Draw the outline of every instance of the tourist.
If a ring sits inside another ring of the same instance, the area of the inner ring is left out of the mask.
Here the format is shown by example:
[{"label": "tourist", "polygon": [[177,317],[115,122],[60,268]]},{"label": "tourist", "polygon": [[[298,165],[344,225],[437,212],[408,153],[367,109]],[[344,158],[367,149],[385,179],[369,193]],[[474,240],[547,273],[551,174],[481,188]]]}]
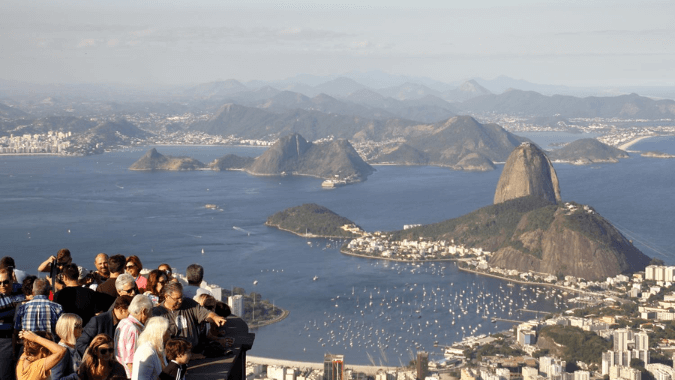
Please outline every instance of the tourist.
[{"label": "tourist", "polygon": [[13,258],[8,256],[4,256],[0,261],[0,268],[8,268],[12,270],[14,275],[14,284],[21,284],[28,274],[24,271],[17,269],[15,262]]},{"label": "tourist", "polygon": [[14,318],[17,305],[22,302],[25,298],[21,292],[17,292],[14,286],[12,269],[7,268],[0,268],[0,379],[14,379],[16,366],[13,343],[14,327]]},{"label": "tourist", "polygon": [[21,285],[21,291],[24,295],[26,301],[30,301],[33,297],[32,292],[33,285],[35,281],[38,277],[37,276],[29,275],[30,276],[26,276]]},{"label": "tourist", "polygon": [[57,322],[56,327],[56,332],[60,339],[58,344],[66,348],[67,352],[58,364],[52,368],[51,375],[51,380],[78,380],[77,372],[81,364],[81,356],[76,349],[76,341],[81,336],[83,328],[82,320],[78,315],[70,313],[63,313]]},{"label": "tourist", "polygon": [[131,380],[148,379],[157,379],[165,366],[167,365],[164,353],[164,346],[169,337],[168,327],[169,323],[165,318],[159,317],[153,317],[148,320],[145,329],[141,334],[138,341],[138,347],[134,355]]},{"label": "tourist", "polygon": [[133,276],[136,282],[138,289],[146,289],[147,279],[140,274],[140,273],[143,268],[141,261],[137,256],[134,255],[127,258],[126,263],[126,273],[127,273]]},{"label": "tourist", "polygon": [[63,279],[65,287],[54,294],[54,301],[62,306],[64,313],[73,313],[79,315],[82,319],[85,326],[93,316],[103,311],[108,310],[115,299],[104,293],[99,293],[89,288],[80,286],[78,281],[79,271],[76,264],[69,264],[64,267],[63,272]]},{"label": "tourist", "polygon": [[163,289],[164,285],[168,282],[168,278],[165,272],[157,269],[151,271],[148,275],[148,277],[145,295],[148,296],[153,303],[153,306],[157,306],[163,299]]},{"label": "tourist", "polygon": [[189,298],[194,298],[200,294],[207,294],[212,295],[212,293],[208,290],[200,287],[203,280],[204,270],[202,266],[197,264],[192,264],[187,267],[186,273],[186,277],[188,285],[184,287],[183,292],[183,296]]},{"label": "tourist", "polygon": [[136,295],[133,299],[128,309],[129,313],[128,317],[120,321],[115,331],[114,339],[115,345],[115,358],[124,366],[128,378],[131,377],[134,354],[137,348],[138,337],[144,329],[145,324],[151,315],[152,303],[149,298],[143,295]]},{"label": "tourist", "polygon": [[159,378],[161,380],[185,380],[188,365],[191,355],[191,347],[190,343],[183,339],[170,339],[165,346],[165,353],[166,357],[169,362],[167,366],[162,371]]},{"label": "tourist", "polygon": [[19,337],[24,341],[24,351],[19,360],[16,369],[16,376],[18,380],[45,380],[49,378],[51,369],[58,364],[67,353],[66,348],[52,341],[52,337],[48,332],[42,331],[33,332],[24,330],[19,333]]},{"label": "tourist", "polygon": [[126,259],[123,255],[114,255],[109,258],[109,270],[110,274],[108,279],[102,283],[97,287],[96,291],[99,292],[105,293],[113,297],[117,297],[118,295],[115,285],[116,278],[120,275],[124,273],[125,269]]},{"label": "tourist", "polygon": [[152,309],[152,315],[166,317],[169,321],[169,329],[172,337],[182,337],[192,344],[193,350],[199,343],[199,324],[210,318],[215,322],[217,326],[221,326],[225,324],[226,320],[215,313],[206,309],[191,298],[183,298],[183,288],[180,283],[175,282],[171,282],[164,286],[164,302],[160,305]]},{"label": "tourist", "polygon": [[188,340],[194,348],[199,344],[199,331],[198,327],[200,323],[205,321],[209,318],[213,320],[217,326],[221,326],[226,323],[226,319],[206,309],[190,298],[183,298],[182,287],[178,282],[170,282],[164,288],[164,302],[159,306],[153,308],[153,316],[162,316],[168,319],[169,323],[169,329],[172,337],[182,337]]},{"label": "tourist", "polygon": [[136,282],[133,276],[129,274],[125,273],[118,276],[115,281],[115,286],[118,296],[128,295],[132,297],[139,294],[139,290],[137,286]]},{"label": "tourist", "polygon": [[129,296],[121,296],[117,298],[113,304],[113,309],[93,317],[85,326],[81,335],[76,344],[78,352],[82,357],[86,349],[95,337],[100,334],[104,334],[110,336],[114,336],[115,330],[119,322],[120,321],[128,317],[129,313],[128,308],[133,298]]},{"label": "tourist", "polygon": [[99,334],[94,337],[87,349],[81,363],[78,373],[80,380],[103,380],[126,379],[126,374],[122,365],[115,360],[114,355],[114,343],[112,338],[105,334]]},{"label": "tourist", "polygon": [[166,264],[164,263],[159,265],[158,270],[163,271],[167,276],[168,281],[176,281],[178,280],[174,278],[172,274],[172,269],[169,264]]},{"label": "tourist", "polygon": [[[218,339],[218,331],[217,326],[212,320],[208,320],[203,322],[199,326],[200,337],[210,340],[214,340]],[[217,301],[214,297],[208,294],[201,294],[196,296],[195,295],[195,300],[202,306],[211,312],[215,312]]]},{"label": "tourist", "polygon": [[38,271],[41,272],[51,273],[47,278],[50,280],[52,287],[55,291],[59,290],[63,286],[63,282],[61,278],[61,272],[64,267],[72,262],[71,253],[66,247],[57,252],[57,256],[51,256],[38,266]]},{"label": "tourist", "polygon": [[107,254],[103,253],[99,253],[95,259],[95,264],[96,270],[94,273],[95,277],[95,281],[96,287],[110,278],[109,262],[109,258]]},{"label": "tourist", "polygon": [[55,331],[56,323],[62,312],[62,306],[48,299],[50,288],[49,282],[45,279],[38,278],[33,284],[33,299],[21,305],[17,309],[15,319],[15,330],[39,331],[45,331],[50,332],[54,337]]}]

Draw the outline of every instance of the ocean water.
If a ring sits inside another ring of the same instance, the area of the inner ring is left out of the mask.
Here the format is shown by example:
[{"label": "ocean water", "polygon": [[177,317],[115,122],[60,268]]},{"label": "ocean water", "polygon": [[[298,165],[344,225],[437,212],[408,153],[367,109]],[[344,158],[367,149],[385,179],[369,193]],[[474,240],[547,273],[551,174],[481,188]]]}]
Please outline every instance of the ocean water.
[{"label": "ocean water", "polygon": [[[263,225],[268,216],[280,210],[310,202],[321,204],[370,231],[400,229],[404,224],[437,222],[464,214],[491,203],[501,169],[486,173],[455,172],[444,168],[382,166],[365,182],[332,190],[320,189],[321,179],[305,177],[254,177],[242,172],[136,172],[126,170],[146,149],[85,157],[0,156],[0,238],[8,254],[16,259],[18,267],[33,273],[41,261],[65,246],[72,250],[75,262],[90,268],[97,253],[140,255],[145,267],[154,268],[165,261],[181,271],[194,262],[204,265],[206,280],[228,288],[234,286],[261,293],[264,298],[291,312],[287,320],[258,329],[252,355],[321,362],[324,353],[344,354],[347,361],[354,364],[385,363],[396,365],[409,362],[411,353],[424,348],[436,359],[442,352],[433,344],[448,345],[470,333],[481,334],[507,329],[512,325],[506,322],[491,323],[482,316],[522,320],[535,316],[518,309],[555,310],[565,298],[505,284],[499,280],[459,272],[452,262],[416,265],[361,259],[338,253],[339,242],[322,239],[306,239]],[[674,206],[675,160],[651,159],[635,155],[619,163],[587,166],[556,165],[563,199],[590,205],[627,235],[644,253],[675,264]],[[206,162],[228,153],[256,156],[264,150],[256,148],[226,147],[157,147],[161,154],[188,155]],[[632,148],[667,151],[675,140],[646,140]],[[206,209],[204,204],[217,204],[222,211]]]}]

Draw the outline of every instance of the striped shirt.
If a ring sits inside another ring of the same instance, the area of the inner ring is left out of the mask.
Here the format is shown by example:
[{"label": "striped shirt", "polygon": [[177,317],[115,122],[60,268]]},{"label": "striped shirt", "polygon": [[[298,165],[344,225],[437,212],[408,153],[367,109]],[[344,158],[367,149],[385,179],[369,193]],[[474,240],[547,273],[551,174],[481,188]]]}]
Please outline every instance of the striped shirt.
[{"label": "striped shirt", "polygon": [[128,317],[120,321],[115,331],[114,344],[115,342],[115,356],[118,362],[123,365],[128,378],[131,378],[132,373],[129,369],[128,364],[133,364],[134,352],[136,351],[138,338],[144,328],[143,324],[130,314]]},{"label": "striped shirt", "polygon": [[14,330],[45,331],[52,333],[55,337],[55,329],[56,323],[62,312],[62,306],[57,303],[50,301],[46,295],[35,295],[32,300],[19,306],[16,312]]}]

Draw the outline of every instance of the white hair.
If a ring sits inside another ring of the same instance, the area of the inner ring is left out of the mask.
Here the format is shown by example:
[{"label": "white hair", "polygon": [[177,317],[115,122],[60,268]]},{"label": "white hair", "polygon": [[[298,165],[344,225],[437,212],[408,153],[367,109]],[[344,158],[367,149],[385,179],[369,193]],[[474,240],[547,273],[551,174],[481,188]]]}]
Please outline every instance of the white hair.
[{"label": "white hair", "polygon": [[140,315],[145,310],[151,310],[153,306],[152,301],[147,296],[138,294],[134,296],[128,308],[129,313],[135,315]]},{"label": "white hair", "polygon": [[135,282],[135,281],[134,277],[129,274],[125,273],[118,276],[115,281],[115,285],[116,289],[118,292],[123,290],[125,286],[129,283]]},{"label": "white hair", "polygon": [[150,343],[150,344],[160,356],[164,354],[164,340],[163,342],[164,335],[170,325],[166,318],[158,316],[159,317],[153,317],[148,320],[143,331],[139,336],[137,346],[139,346],[146,342]]}]

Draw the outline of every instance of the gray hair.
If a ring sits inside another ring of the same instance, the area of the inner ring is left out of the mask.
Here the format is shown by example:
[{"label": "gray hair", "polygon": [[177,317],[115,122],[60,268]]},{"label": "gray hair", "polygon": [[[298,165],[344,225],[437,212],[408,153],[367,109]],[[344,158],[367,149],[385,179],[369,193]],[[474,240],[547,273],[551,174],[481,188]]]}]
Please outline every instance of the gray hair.
[{"label": "gray hair", "polygon": [[135,315],[141,315],[144,310],[151,310],[153,306],[152,301],[147,296],[138,294],[139,295],[135,295],[128,308],[129,313]]},{"label": "gray hair", "polygon": [[192,264],[187,267],[186,274],[186,279],[190,285],[200,285],[203,279],[204,271],[203,267],[198,264]]},{"label": "gray hair", "polygon": [[129,274],[125,273],[118,276],[115,281],[115,285],[116,289],[118,292],[123,290],[125,286],[129,283],[135,282],[135,281],[134,277]]},{"label": "gray hair", "polygon": [[49,295],[50,289],[51,289],[48,279],[39,278],[34,281],[32,291],[33,296],[37,295]]},{"label": "gray hair", "polygon": [[168,282],[162,289],[163,293],[165,296],[172,295],[172,293],[176,292],[183,293],[183,286],[178,282]]}]

